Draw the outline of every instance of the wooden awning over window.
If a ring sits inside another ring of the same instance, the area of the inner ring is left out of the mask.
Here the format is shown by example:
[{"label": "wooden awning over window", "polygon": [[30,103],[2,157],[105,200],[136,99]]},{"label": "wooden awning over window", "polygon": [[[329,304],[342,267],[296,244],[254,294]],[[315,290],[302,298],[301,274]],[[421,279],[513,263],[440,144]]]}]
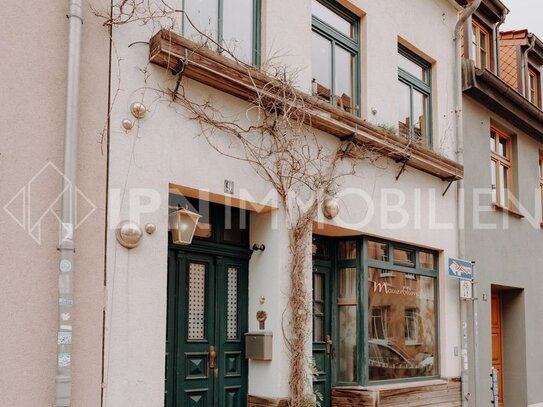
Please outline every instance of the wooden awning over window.
[{"label": "wooden awning over window", "polygon": [[[255,101],[258,93],[262,94],[275,80],[258,69],[237,62],[168,30],[161,30],[150,39],[150,62],[174,72],[184,65],[183,76],[250,102]],[[342,139],[352,137],[356,141],[368,144],[386,156],[399,161],[407,161],[407,165],[446,180],[463,178],[463,166],[435,152],[396,135],[387,132],[348,112],[300,91],[295,91],[303,107],[307,124]],[[266,97],[273,101],[274,95],[267,92]]]}]

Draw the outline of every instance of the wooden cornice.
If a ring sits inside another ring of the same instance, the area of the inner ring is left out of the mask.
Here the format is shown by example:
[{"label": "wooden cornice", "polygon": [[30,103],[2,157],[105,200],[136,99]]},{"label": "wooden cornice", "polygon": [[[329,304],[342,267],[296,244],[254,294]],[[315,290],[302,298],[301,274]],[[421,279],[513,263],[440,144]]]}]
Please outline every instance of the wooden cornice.
[{"label": "wooden cornice", "polygon": [[[161,30],[150,39],[150,62],[176,73],[183,66],[183,76],[194,80],[252,103],[268,89],[273,88],[273,83],[278,81],[262,71],[235,61],[168,30]],[[303,92],[295,90],[296,95],[302,102],[307,124],[342,139],[351,137],[358,142],[367,144],[384,155],[398,161],[407,161],[407,165],[445,180],[458,179],[463,178],[463,166],[435,152],[396,135],[387,132],[354,115]],[[271,99],[279,97],[269,93],[266,97]]]}]

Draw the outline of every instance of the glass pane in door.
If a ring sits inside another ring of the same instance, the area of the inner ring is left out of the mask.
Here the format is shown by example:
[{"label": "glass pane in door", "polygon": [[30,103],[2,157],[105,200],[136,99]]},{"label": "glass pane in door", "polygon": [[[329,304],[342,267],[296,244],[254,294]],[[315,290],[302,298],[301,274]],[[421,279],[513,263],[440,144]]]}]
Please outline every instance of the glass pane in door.
[{"label": "glass pane in door", "polygon": [[357,282],[357,270],[354,266],[350,268],[340,268],[338,271],[338,297],[337,301],[338,309],[338,337],[339,341],[338,346],[338,380],[342,382],[355,382],[357,379]]},{"label": "glass pane in door", "polygon": [[205,264],[195,263],[190,263],[189,270],[188,320],[188,340],[198,340],[205,339],[205,307],[206,299],[205,295],[206,273],[206,268]]},{"label": "glass pane in door", "polygon": [[234,267],[229,267],[227,273],[227,339],[231,340],[238,339],[238,273],[238,269]]}]

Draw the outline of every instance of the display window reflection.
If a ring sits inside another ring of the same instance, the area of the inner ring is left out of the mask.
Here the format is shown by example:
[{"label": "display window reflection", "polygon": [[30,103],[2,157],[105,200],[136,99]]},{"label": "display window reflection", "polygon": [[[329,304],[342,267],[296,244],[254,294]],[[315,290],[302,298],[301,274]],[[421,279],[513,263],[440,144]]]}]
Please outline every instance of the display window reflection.
[{"label": "display window reflection", "polygon": [[433,376],[437,374],[436,278],[427,276],[369,267],[368,272],[368,348],[369,380],[373,381]]}]

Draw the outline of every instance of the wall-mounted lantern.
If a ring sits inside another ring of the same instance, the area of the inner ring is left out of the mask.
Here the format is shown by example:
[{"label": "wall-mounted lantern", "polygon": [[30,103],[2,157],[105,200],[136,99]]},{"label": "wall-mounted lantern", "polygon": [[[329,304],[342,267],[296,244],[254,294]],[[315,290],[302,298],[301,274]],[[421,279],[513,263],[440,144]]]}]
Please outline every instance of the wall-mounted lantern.
[{"label": "wall-mounted lantern", "polygon": [[198,222],[201,217],[202,216],[185,208],[181,208],[176,211],[169,214],[169,227],[172,233],[172,239],[174,244],[187,245],[191,244]]}]

